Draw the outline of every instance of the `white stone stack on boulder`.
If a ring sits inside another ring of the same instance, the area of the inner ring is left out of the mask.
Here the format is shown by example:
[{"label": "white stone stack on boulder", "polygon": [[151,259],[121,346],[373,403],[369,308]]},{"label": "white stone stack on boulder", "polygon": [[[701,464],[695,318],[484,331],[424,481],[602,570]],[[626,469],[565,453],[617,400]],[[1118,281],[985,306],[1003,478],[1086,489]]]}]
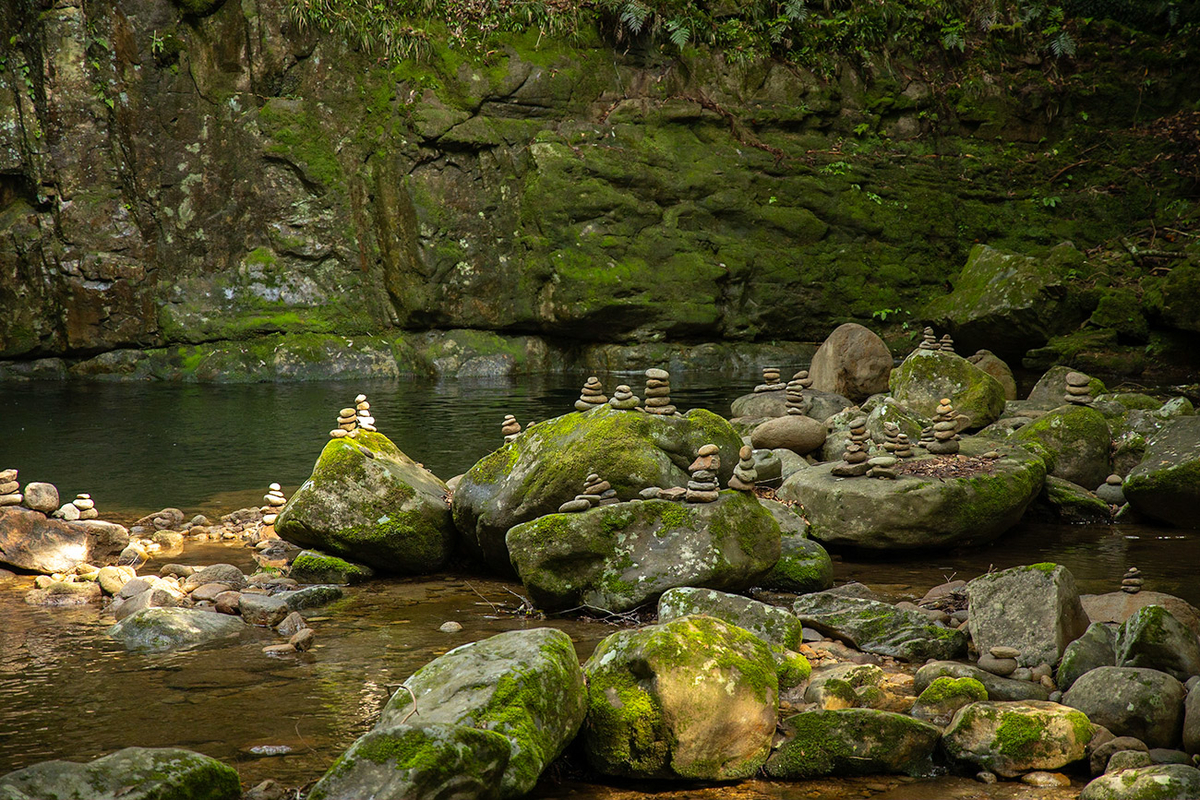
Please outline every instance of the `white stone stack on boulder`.
[{"label": "white stone stack on boulder", "polygon": [[1144,581],[1140,576],[1140,570],[1136,567],[1130,567],[1123,577],[1121,584],[1121,590],[1126,593],[1131,594],[1135,594],[1141,591]]},{"label": "white stone stack on boulder", "polygon": [[504,417],[501,427],[501,433],[505,442],[508,443],[516,439],[522,430],[521,426],[514,416],[510,414]]},{"label": "white stone stack on boulder", "polygon": [[365,395],[359,394],[355,399],[356,422],[359,428],[371,432],[376,432],[375,420],[370,411],[370,405]]},{"label": "white stone stack on boulder", "polygon": [[728,482],[728,488],[746,492],[753,492],[757,481],[757,472],[754,467],[753,454],[753,447],[746,445],[739,450],[739,464],[735,467],[733,475]]},{"label": "white stone stack on boulder", "polygon": [[715,502],[719,497],[719,486],[717,474],[720,468],[720,461],[719,450],[716,445],[711,443],[703,445],[699,450],[697,457],[689,467],[690,478],[687,484],[686,501],[692,503],[702,503]]},{"label": "white stone stack on boulder", "polygon": [[923,331],[923,337],[922,342],[918,345],[918,349],[925,350],[937,350],[941,349],[934,331],[933,327],[925,327]]},{"label": "white stone stack on boulder", "polygon": [[780,390],[786,388],[785,384],[780,382],[781,375],[779,367],[762,367],[763,383],[756,386],[753,391],[757,393]]},{"label": "white stone stack on boulder", "polygon": [[613,396],[609,401],[609,405],[616,409],[623,410],[634,410],[639,408],[641,404],[640,399],[632,394],[631,388],[627,385],[619,385],[616,389]]},{"label": "white stone stack on boulder", "polygon": [[581,411],[587,411],[597,407],[608,403],[609,399],[604,393],[603,387],[596,376],[589,376],[582,388],[580,397],[575,403],[576,410]]},{"label": "white stone stack on boulder", "polygon": [[670,402],[670,376],[666,370],[658,368],[652,368],[645,371],[646,380],[645,393],[645,411],[657,415],[670,415],[676,413],[676,407]]},{"label": "white stone stack on boulder", "polygon": [[958,426],[957,414],[954,410],[948,398],[941,398],[933,419],[933,433],[934,441],[926,445],[928,452],[938,455],[947,455],[959,452],[960,446],[960,438],[957,432]]},{"label": "white stone stack on boulder", "polygon": [[261,509],[263,515],[262,520],[263,529],[270,528],[272,533],[274,525],[280,510],[287,502],[279,483],[271,483],[267,493],[264,497],[264,505]]},{"label": "white stone stack on boulder", "polygon": [[330,432],[331,438],[341,438],[352,436],[358,426],[356,409],[352,408],[344,408],[339,411],[339,415],[337,421],[337,427]]},{"label": "white stone stack on boulder", "polygon": [[939,349],[944,352],[955,353],[953,338],[948,333],[943,335],[940,341],[938,350]]},{"label": "white stone stack on boulder", "polygon": [[1081,405],[1089,405],[1093,400],[1090,387],[1090,377],[1085,374],[1072,371],[1065,376],[1066,391],[1063,398],[1066,403]]},{"label": "white stone stack on boulder", "polygon": [[11,468],[0,471],[0,507],[18,505],[22,503],[24,498],[20,491],[20,486],[17,479],[19,470]]}]

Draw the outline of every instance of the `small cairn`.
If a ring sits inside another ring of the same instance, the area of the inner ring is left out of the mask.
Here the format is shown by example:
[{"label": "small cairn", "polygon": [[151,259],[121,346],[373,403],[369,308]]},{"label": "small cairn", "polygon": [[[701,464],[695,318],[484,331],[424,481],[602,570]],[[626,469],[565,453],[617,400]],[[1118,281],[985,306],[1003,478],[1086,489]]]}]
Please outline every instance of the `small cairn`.
[{"label": "small cairn", "polygon": [[1073,371],[1068,373],[1065,378],[1066,392],[1063,399],[1068,403],[1080,405],[1090,405],[1092,399],[1089,376],[1082,373]]},{"label": "small cairn", "polygon": [[638,409],[641,403],[640,399],[632,394],[631,388],[627,385],[619,385],[616,389],[612,398],[608,401],[609,405],[616,409],[623,410],[633,410]]},{"label": "small cairn", "polygon": [[1135,567],[1130,567],[1125,574],[1121,583],[1121,590],[1126,593],[1133,594],[1140,592],[1145,580],[1141,579],[1139,569]]},{"label": "small cairn", "polygon": [[755,387],[753,391],[757,393],[779,390],[787,388],[785,384],[780,382],[781,376],[779,367],[763,367],[763,383]]},{"label": "small cairn", "polygon": [[883,447],[888,454],[896,458],[911,458],[913,454],[907,435],[902,433],[898,424],[887,420],[884,424],[885,441]]},{"label": "small cairn", "polygon": [[867,477],[882,479],[896,479],[898,475],[894,468],[898,460],[895,456],[880,456],[869,458],[867,462],[868,468],[866,473]]},{"label": "small cairn", "polygon": [[857,417],[850,422],[850,440],[843,454],[842,460],[831,469],[831,474],[837,477],[857,477],[865,475],[872,466],[868,462],[870,458],[866,417]]},{"label": "small cairn", "polygon": [[947,333],[942,336],[939,345],[939,349],[944,352],[955,353],[953,338]]},{"label": "small cairn", "polygon": [[584,511],[597,506],[614,504],[619,502],[615,491],[607,480],[603,480],[598,473],[591,473],[585,478],[583,492],[570,501],[563,503],[558,509],[560,513],[568,513]]},{"label": "small cairn", "polygon": [[959,437],[957,433],[958,423],[956,414],[948,398],[942,398],[939,402],[939,406],[934,415],[932,429],[934,441],[926,445],[928,452],[938,455],[945,455],[957,453],[960,448]]},{"label": "small cairn", "polygon": [[263,515],[262,520],[263,529],[270,528],[272,533],[279,511],[286,503],[286,499],[283,494],[279,483],[270,483],[267,494],[263,497],[265,505],[261,509]]},{"label": "small cairn", "polygon": [[689,467],[690,479],[687,484],[686,501],[692,503],[702,503],[715,502],[719,497],[719,486],[717,476],[720,465],[719,448],[712,443],[703,445],[699,450],[697,457]]},{"label": "small cairn", "polygon": [[905,459],[912,458],[914,455],[908,435],[903,433],[899,433],[897,439],[897,449],[891,454],[900,459]]},{"label": "small cairn", "polygon": [[353,435],[358,426],[356,409],[347,407],[340,410],[337,422],[337,427],[330,432],[331,438],[344,438]]},{"label": "small cairn", "polygon": [[99,517],[93,501],[88,493],[79,493],[74,500],[62,505],[52,516],[68,521],[75,521],[83,519],[95,519]]},{"label": "small cairn", "polygon": [[355,399],[356,422],[358,427],[366,431],[373,432],[377,431],[374,425],[375,420],[370,411],[370,405],[365,395],[358,394]]},{"label": "small cairn", "polygon": [[501,428],[501,433],[505,442],[508,443],[516,439],[521,431],[521,426],[512,414],[504,416]]},{"label": "small cairn", "polygon": [[1123,480],[1120,475],[1114,474],[1110,474],[1103,483],[1095,490],[1095,494],[1102,500],[1108,504],[1119,506],[1124,505],[1126,501],[1123,491]]},{"label": "small cairn", "polygon": [[661,415],[670,415],[676,413],[676,407],[670,402],[670,376],[668,371],[658,368],[646,369],[645,402],[645,411],[652,414]]},{"label": "small cairn", "polygon": [[928,450],[929,445],[935,443],[934,430],[932,425],[923,428],[917,446],[921,447]]},{"label": "small cairn", "polygon": [[590,376],[586,381],[581,391],[581,396],[575,403],[576,410],[581,411],[587,411],[597,407],[608,403],[609,399],[604,393],[601,383],[596,376]]},{"label": "small cairn", "polygon": [[794,375],[792,380],[786,385],[786,410],[789,415],[804,415],[809,410],[811,403],[805,396],[805,391],[811,387],[812,381],[807,370],[800,370]]},{"label": "small cairn", "polygon": [[925,327],[923,331],[923,341],[918,345],[918,349],[925,350],[937,350],[941,349],[934,331],[933,327]]},{"label": "small cairn", "polygon": [[19,491],[20,485],[17,479],[18,475],[18,469],[8,469],[0,470],[0,507],[18,505],[22,503],[24,499],[23,495]]},{"label": "small cairn", "polygon": [[728,483],[728,488],[746,492],[753,492],[757,479],[757,474],[753,460],[753,450],[751,446],[747,445],[741,448],[739,452],[739,462],[735,469],[732,477]]}]

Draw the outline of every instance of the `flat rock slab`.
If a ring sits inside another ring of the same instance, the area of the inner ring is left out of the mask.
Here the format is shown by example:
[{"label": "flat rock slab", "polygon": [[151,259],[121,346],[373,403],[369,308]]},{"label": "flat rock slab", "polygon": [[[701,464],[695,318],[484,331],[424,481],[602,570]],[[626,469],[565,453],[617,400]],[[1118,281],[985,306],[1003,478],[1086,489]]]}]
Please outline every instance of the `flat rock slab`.
[{"label": "flat rock slab", "polygon": [[239,636],[248,627],[239,617],[194,609],[153,607],[137,612],[108,629],[108,635],[121,642],[127,649],[143,651],[163,651],[192,647]]},{"label": "flat rock slab", "polygon": [[900,609],[883,602],[842,596],[831,592],[820,592],[799,597],[793,607],[793,611],[803,624],[835,638],[848,642],[862,651],[890,656],[912,662],[922,662],[928,659],[951,659],[966,651],[967,636],[959,631],[939,626],[922,613]]},{"label": "flat rock slab", "polygon": [[113,562],[129,541],[128,530],[123,526],[98,520],[68,521],[51,518],[40,512],[18,507],[0,507],[0,563],[24,570],[48,574],[68,572],[80,563],[104,564]]}]

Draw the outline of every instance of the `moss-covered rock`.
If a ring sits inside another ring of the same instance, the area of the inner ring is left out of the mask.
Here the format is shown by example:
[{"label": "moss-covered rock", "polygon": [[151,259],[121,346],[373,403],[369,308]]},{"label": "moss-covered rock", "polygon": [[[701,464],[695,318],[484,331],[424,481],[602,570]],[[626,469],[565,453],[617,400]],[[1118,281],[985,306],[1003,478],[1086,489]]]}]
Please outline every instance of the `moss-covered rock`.
[{"label": "moss-covered rock", "polygon": [[1163,606],[1149,605],[1141,608],[1121,625],[1116,632],[1114,647],[1116,667],[1137,667],[1158,670],[1186,682],[1192,675],[1200,675],[1200,643],[1195,634],[1182,624]]},{"label": "moss-covered rock", "polygon": [[753,634],[712,617],[692,616],[637,630],[619,631],[601,642],[584,667],[588,680],[588,713],[582,741],[591,767],[604,774],[638,778],[676,778],[722,781],[752,776],[769,756],[777,715],[778,679],[770,648]]},{"label": "moss-covered rock", "polygon": [[1103,666],[1092,670],[1079,677],[1064,694],[1062,702],[1085,713],[1095,723],[1103,726],[1118,736],[1131,736],[1143,741],[1151,748],[1174,748],[1180,744],[1184,714],[1183,703],[1187,692],[1183,684],[1168,674],[1151,669],[1128,667]]},{"label": "moss-covered rock", "polygon": [[713,503],[680,503],[662,500],[640,501],[601,506],[579,513],[553,513],[513,527],[505,537],[513,566],[536,605],[553,610],[584,605],[606,611],[625,611],[656,598],[670,588],[689,586],[734,591],[747,589],[761,579],[780,558],[779,527],[773,516],[751,494],[725,489]]},{"label": "moss-covered rock", "polygon": [[[1019,448],[1001,449],[1002,457],[991,462],[991,470],[969,477],[929,478],[903,474],[897,480],[840,479],[830,474],[834,464],[823,464],[794,474],[776,492],[781,499],[799,502],[804,508],[811,526],[810,536],[826,545],[849,546],[873,550],[914,549],[953,545],[979,544],[993,540],[1018,522],[1028,505],[1040,492],[1046,470],[1040,458]],[[976,455],[993,448],[995,444],[970,437],[962,442],[961,453]]]},{"label": "moss-covered rock", "polygon": [[923,417],[932,418],[942,398],[949,398],[955,411],[968,417],[967,429],[981,429],[998,419],[1004,411],[1005,393],[1002,385],[997,380],[962,357],[950,352],[916,349],[892,372],[889,384],[891,393],[897,402]]},{"label": "moss-covered rock", "polygon": [[603,407],[583,413],[575,412],[527,427],[517,438],[479,461],[464,475],[454,493],[453,517],[468,552],[496,571],[512,571],[504,535],[515,525],[555,512],[560,505],[580,493],[587,475],[594,472],[609,482],[621,500],[635,499],[641,489],[651,486],[685,486],[688,479],[687,469],[701,446],[710,443],[717,445],[721,455],[720,482],[725,483],[732,474],[742,442],[739,436],[723,418],[698,408],[682,416],[663,416]]},{"label": "moss-covered rock", "polygon": [[708,589],[686,587],[668,590],[660,597],[658,605],[658,617],[660,622],[665,623],[685,616],[696,615],[712,616],[753,633],[774,648],[795,650],[801,642],[801,622],[787,610],[741,596]]},{"label": "moss-covered rock", "polygon": [[1113,330],[1117,333],[1118,341],[1123,344],[1145,344],[1149,338],[1149,326],[1143,311],[1143,307],[1136,294],[1128,289],[1112,289],[1102,293],[1095,309],[1087,321],[1089,325]]},{"label": "moss-covered rock", "polygon": [[934,661],[920,668],[914,677],[914,690],[919,693],[923,692],[936,680],[941,677],[960,678],[970,678],[982,684],[988,692],[988,700],[1016,701],[1035,700],[1044,701],[1048,699],[1049,692],[1039,683],[1002,677],[983,670],[974,665],[955,661]]},{"label": "moss-covered rock", "polygon": [[946,752],[953,759],[967,762],[1009,778],[1034,770],[1057,770],[1085,757],[1087,746],[1097,728],[1082,712],[1054,703],[1037,701],[1006,702],[1002,701],[985,701],[967,705],[955,715],[942,740]]},{"label": "moss-covered rock", "polygon": [[1110,455],[1112,437],[1108,422],[1101,413],[1089,407],[1080,405],[1062,405],[1015,431],[1009,437],[1009,442],[1030,448],[1045,460],[1049,474],[1085,487],[1098,487],[1111,472]]},{"label": "moss-covered rock", "polygon": [[444,483],[404,454],[383,434],[359,430],[355,436],[329,440],[315,464],[312,475],[292,496],[279,515],[275,528],[281,538],[303,547],[310,547],[389,573],[422,574],[438,570],[448,559],[456,538],[446,501],[447,491]]},{"label": "moss-covered rock", "polygon": [[375,572],[369,567],[351,562],[313,550],[304,550],[299,553],[290,565],[288,576],[301,583],[318,584],[343,584],[352,585],[371,579]]},{"label": "moss-covered rock", "polygon": [[1112,626],[1102,622],[1095,622],[1090,624],[1084,634],[1066,647],[1056,673],[1056,684],[1061,691],[1067,691],[1079,677],[1096,668],[1116,665],[1115,636]]},{"label": "moss-covered rock", "polygon": [[939,725],[946,725],[959,709],[971,703],[989,699],[987,691],[981,682],[971,677],[955,678],[943,676],[935,679],[918,697],[910,712],[913,717]]},{"label": "moss-covered rock", "polygon": [[1137,511],[1151,518],[1182,527],[1194,527],[1196,523],[1196,509],[1200,503],[1200,416],[1184,416],[1172,420],[1150,440],[1143,461],[1127,475],[1122,487],[1126,498]]},{"label": "moss-covered rock", "polygon": [[1055,476],[1047,476],[1036,506],[1039,515],[1060,522],[1071,524],[1087,524],[1109,522],[1113,514],[1108,504],[1094,493],[1077,484]]},{"label": "moss-covered rock", "polygon": [[921,613],[897,608],[887,603],[845,596],[827,591],[800,596],[793,605],[793,612],[804,624],[852,645],[861,650],[913,662],[953,658],[965,652],[967,641],[962,632],[938,625]]},{"label": "moss-covered rock", "polygon": [[176,608],[155,607],[143,609],[123,619],[107,631],[108,635],[120,642],[129,650],[158,652],[186,648],[236,638],[247,629],[246,624],[238,617],[189,608]]},{"label": "moss-covered rock", "polygon": [[1008,364],[989,350],[983,349],[968,357],[968,361],[997,380],[1004,389],[1005,397],[1007,401],[1017,400],[1017,389],[1014,375]]},{"label": "moss-covered rock", "polygon": [[[781,524],[781,551],[779,559],[761,582],[765,588],[786,592],[803,593],[822,591],[832,587],[834,578],[832,561],[827,551],[817,542],[806,537],[807,524],[802,532],[790,531]],[[799,518],[794,509],[778,504],[786,514]]]},{"label": "moss-covered rock", "polygon": [[1194,767],[1180,764],[1162,764],[1122,770],[1098,777],[1085,786],[1080,795],[1080,800],[1189,800],[1200,796],[1200,771]]},{"label": "moss-covered rock", "polygon": [[773,778],[793,779],[832,775],[867,775],[881,773],[901,773],[916,776],[932,772],[932,755],[942,732],[935,726],[902,714],[870,709],[842,709],[837,710],[805,712],[786,718],[782,723],[784,739],[766,764],[766,773]]},{"label": "moss-covered rock", "polygon": [[0,776],[0,796],[8,800],[59,800],[127,798],[131,800],[237,800],[242,796],[237,770],[215,759],[185,749],[129,747],[86,763],[59,761],[43,762]]},{"label": "moss-covered rock", "polygon": [[969,604],[972,637],[980,653],[996,646],[1014,647],[1021,652],[1017,659],[1022,666],[1035,666],[1042,663],[1057,664],[1066,646],[1086,631],[1089,621],[1080,601],[1073,574],[1065,567],[1051,563],[1039,563],[985,574],[968,582]]}]

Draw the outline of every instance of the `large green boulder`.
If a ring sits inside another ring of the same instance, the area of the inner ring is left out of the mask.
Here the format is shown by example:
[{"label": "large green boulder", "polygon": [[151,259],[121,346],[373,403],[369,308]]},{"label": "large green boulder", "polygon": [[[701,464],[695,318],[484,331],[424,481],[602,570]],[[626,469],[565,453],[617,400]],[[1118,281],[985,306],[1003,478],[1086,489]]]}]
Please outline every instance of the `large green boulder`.
[{"label": "large green boulder", "polygon": [[1150,605],[1142,608],[1122,624],[1116,633],[1114,649],[1116,666],[1155,669],[1171,675],[1181,681],[1187,681],[1192,675],[1200,675],[1200,643],[1195,634],[1180,622],[1164,606]]},{"label": "large green boulder", "polygon": [[239,637],[248,627],[239,617],[192,608],[150,607],[130,615],[108,629],[107,634],[118,641],[129,650],[147,652],[159,652],[193,647]]},{"label": "large green boulder", "polygon": [[930,774],[933,770],[932,755],[941,735],[940,728],[906,715],[875,709],[850,708],[834,710],[804,712],[785,719],[782,724],[784,738],[766,764],[765,771],[769,777],[787,779],[807,778],[830,775],[868,775],[882,773],[902,773],[914,776]]},{"label": "large green boulder", "polygon": [[1007,438],[1010,443],[1026,446],[1045,460],[1049,474],[1088,488],[1093,489],[1103,483],[1111,471],[1110,454],[1112,439],[1108,422],[1099,411],[1083,405],[1061,405],[1015,431]]},{"label": "large green boulder", "polygon": [[86,763],[59,761],[43,762],[0,776],[0,800],[159,800],[240,800],[241,790],[238,771],[213,758],[183,749],[129,747]]},{"label": "large green boulder", "polygon": [[801,642],[802,624],[793,614],[786,609],[753,600],[743,596],[706,589],[684,587],[669,590],[663,594],[658,603],[658,620],[663,623],[686,616],[705,615],[714,617],[751,632],[768,644],[775,648],[795,650]]},{"label": "large green boulder", "polygon": [[1197,527],[1196,509],[1200,506],[1200,416],[1184,416],[1172,420],[1150,440],[1143,461],[1127,475],[1122,487],[1127,501],[1139,512],[1158,520],[1182,527]]},{"label": "large green boulder", "polygon": [[1025,772],[1040,770],[1057,770],[1086,757],[1086,748],[1096,731],[1096,727],[1085,714],[1057,703],[1030,700],[1017,702],[999,701],[984,701],[967,705],[956,714],[945,732],[942,741],[946,753],[955,760],[964,761],[1007,778],[1013,778]]},{"label": "large green boulder", "polygon": [[529,426],[517,438],[480,460],[464,475],[455,490],[452,507],[454,520],[468,552],[496,571],[512,572],[504,535],[516,525],[557,511],[560,505],[582,493],[586,477],[594,472],[610,483],[621,500],[632,500],[646,487],[686,486],[689,468],[703,444],[716,444],[720,452],[719,480],[723,485],[730,478],[743,442],[728,421],[706,410],[694,409],[681,416],[656,415],[604,406],[585,412],[575,412]]},{"label": "large green boulder", "polygon": [[1003,386],[993,377],[965,359],[951,352],[916,349],[892,373],[888,384],[892,395],[898,403],[923,417],[932,418],[942,398],[948,398],[956,412],[970,418],[965,428],[975,430],[983,428],[1001,417],[1006,403]]},{"label": "large green boulder", "polygon": [[[776,492],[780,499],[799,502],[805,509],[811,526],[809,535],[824,544],[875,550],[912,549],[981,544],[995,539],[1019,521],[1029,503],[1039,495],[1046,472],[1042,459],[1019,448],[1001,449],[1002,457],[990,462],[990,469],[968,477],[934,478],[903,474],[893,481],[864,478],[841,479],[831,474],[835,464],[825,464],[799,471],[788,478]],[[969,437],[963,440],[960,453],[977,456],[995,445]]]},{"label": "large green boulder", "polygon": [[1073,576],[1067,568],[1053,563],[1038,563],[988,573],[968,582],[971,634],[977,648],[982,654],[997,646],[1013,647],[1019,651],[1018,664],[1032,667],[1044,663],[1057,664],[1068,644],[1083,635],[1090,622],[1082,606]]},{"label": "large green boulder", "polygon": [[[781,524],[781,551],[779,559],[761,582],[763,587],[778,591],[797,593],[817,592],[832,588],[834,579],[832,560],[826,550],[819,543],[800,534],[790,532]],[[788,513],[793,513],[789,508]]]},{"label": "large green boulder", "polygon": [[1080,800],[1194,800],[1200,796],[1200,770],[1184,764],[1160,764],[1150,766],[1127,769],[1097,777],[1085,786],[1079,796]]},{"label": "large green boulder", "polygon": [[1166,673],[1143,668],[1105,666],[1091,670],[1078,678],[1062,698],[1063,704],[1079,709],[1092,721],[1107,728],[1117,736],[1130,736],[1140,739],[1151,748],[1175,748],[1181,743],[1186,689],[1182,683]]},{"label": "large green boulder", "polygon": [[971,703],[988,700],[988,693],[982,682],[970,677],[956,678],[943,676],[935,679],[920,693],[910,712],[913,717],[940,725],[946,725],[961,708]]},{"label": "large green boulder", "polygon": [[830,591],[802,595],[794,603],[793,612],[804,624],[830,636],[849,643],[860,650],[912,662],[923,662],[929,659],[950,659],[965,653],[967,645],[966,635],[962,632],[939,625],[920,612],[903,609],[878,601],[846,596]]},{"label": "large green boulder", "polygon": [[505,538],[513,566],[535,604],[548,610],[586,606],[612,612],[626,611],[653,599],[670,588],[689,586],[734,591],[745,590],[762,578],[777,562],[780,552],[779,524],[752,494],[724,489],[714,503],[688,503],[654,500],[599,506],[583,512],[550,514],[512,527]]},{"label": "large green boulder", "polygon": [[448,492],[444,483],[398,449],[388,438],[379,433],[359,430],[355,436],[329,440],[316,463],[312,474],[285,505],[274,526],[279,537],[302,547],[310,547],[386,573],[425,574],[442,568],[454,547],[455,535],[446,499]]},{"label": "large green boulder", "polygon": [[1117,663],[1114,647],[1115,635],[1110,625],[1100,622],[1092,622],[1083,635],[1069,644],[1064,651],[1056,673],[1056,684],[1061,691],[1067,691],[1079,677],[1094,669],[1104,666],[1113,666]]},{"label": "large green boulder", "polygon": [[583,674],[569,636],[550,627],[504,633],[457,648],[427,664],[407,679],[385,707],[377,724],[335,763],[313,790],[312,798],[394,797],[425,798],[459,796],[450,790],[471,791],[460,796],[510,798],[528,794],[543,771],[573,739],[584,719],[586,703]]},{"label": "large green boulder", "polygon": [[637,630],[619,631],[601,642],[584,667],[588,680],[588,715],[582,738],[589,764],[601,774],[638,778],[666,778],[702,780],[729,780],[753,776],[769,756],[777,719],[778,679],[770,648],[754,634],[709,616],[691,616]]},{"label": "large green boulder", "polygon": [[302,550],[290,564],[288,576],[300,583],[313,584],[356,584],[371,579],[375,572],[369,567],[351,562],[313,550]]}]

